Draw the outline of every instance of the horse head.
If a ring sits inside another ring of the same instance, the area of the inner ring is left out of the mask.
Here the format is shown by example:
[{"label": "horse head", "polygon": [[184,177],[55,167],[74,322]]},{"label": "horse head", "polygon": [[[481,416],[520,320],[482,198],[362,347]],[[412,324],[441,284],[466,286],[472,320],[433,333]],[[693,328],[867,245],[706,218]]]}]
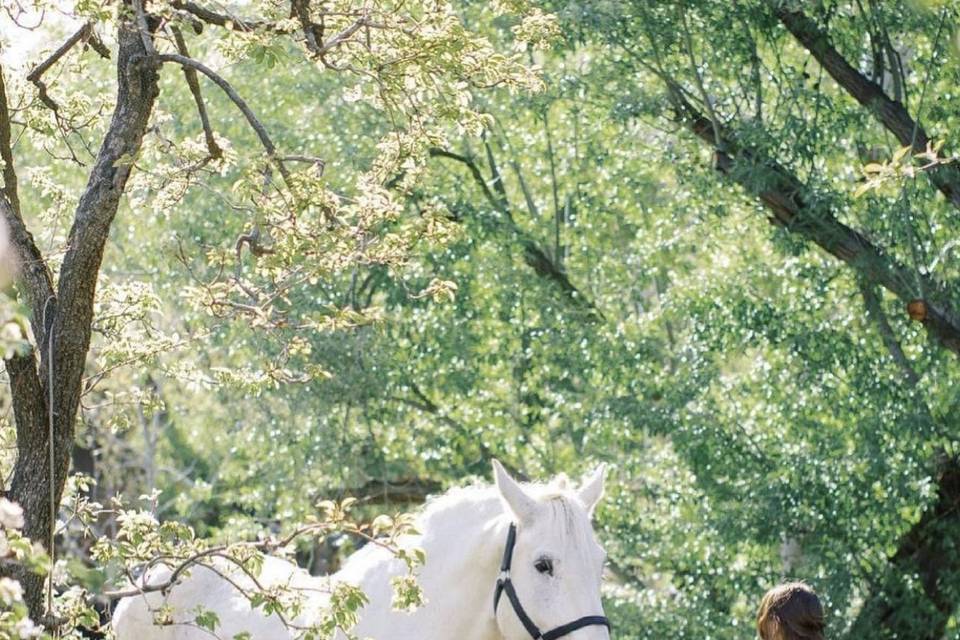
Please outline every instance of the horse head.
[{"label": "horse head", "polygon": [[501,572],[496,584],[494,606],[497,625],[505,640],[609,640],[609,626],[603,614],[600,591],[605,554],[592,529],[591,516],[603,493],[604,471],[603,465],[584,480],[578,488],[568,487],[565,481],[542,487],[520,485],[498,462],[494,461],[494,473],[497,487],[512,521],[505,541]]}]

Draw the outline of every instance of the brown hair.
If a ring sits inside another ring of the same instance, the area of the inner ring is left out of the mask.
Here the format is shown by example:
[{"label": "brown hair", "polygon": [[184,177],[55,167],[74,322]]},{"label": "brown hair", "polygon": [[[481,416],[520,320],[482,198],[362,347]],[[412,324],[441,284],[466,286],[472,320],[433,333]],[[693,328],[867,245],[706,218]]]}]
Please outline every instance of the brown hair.
[{"label": "brown hair", "polygon": [[802,582],[792,582],[779,585],[769,590],[763,597],[757,617],[757,630],[762,640],[824,640],[823,632],[825,627],[823,609],[819,599],[811,587]]}]

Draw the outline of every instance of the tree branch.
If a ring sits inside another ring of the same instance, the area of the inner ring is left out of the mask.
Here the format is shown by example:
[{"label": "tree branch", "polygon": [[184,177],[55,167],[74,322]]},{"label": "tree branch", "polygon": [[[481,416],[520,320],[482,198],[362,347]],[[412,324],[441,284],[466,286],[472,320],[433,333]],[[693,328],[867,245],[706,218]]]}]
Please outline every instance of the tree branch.
[{"label": "tree branch", "polygon": [[[917,640],[938,640],[944,636],[956,603],[954,586],[960,579],[960,560],[955,549],[955,542],[960,532],[960,463],[954,458],[940,453],[935,465],[936,500],[924,512],[921,518],[900,539],[896,552],[889,556],[886,570],[879,575],[870,597],[865,600],[846,637],[851,639],[904,636]],[[913,624],[898,619],[898,611],[924,611]],[[907,635],[902,634],[905,627],[910,628]],[[891,635],[891,631],[902,632]]]},{"label": "tree branch", "polygon": [[[215,160],[220,159],[223,154],[222,150],[216,142],[202,95],[196,70],[187,66],[182,67],[186,82],[194,99],[203,130],[209,158]],[[185,41],[179,28],[175,26],[171,26],[178,52],[185,57],[189,57],[189,52]]]},{"label": "tree branch", "polygon": [[495,210],[509,216],[509,210],[504,211],[500,202],[492,192],[486,180],[483,176],[479,168],[471,158],[454,152],[439,148],[434,147],[429,150],[430,157],[438,157],[450,159],[463,164],[469,171],[476,182],[483,192],[485,197]]},{"label": "tree branch", "polygon": [[269,158],[276,166],[288,187],[292,188],[291,177],[283,161],[278,157],[276,148],[265,128],[244,100],[228,82],[222,77],[197,60],[178,54],[160,54],[155,57],[162,62],[173,62],[185,67],[194,69],[205,75],[222,89],[230,99],[237,106],[257,135]]},{"label": "tree branch", "polygon": [[143,5],[143,0],[131,0],[134,9],[136,24],[138,28],[144,48],[148,57],[153,57],[157,54],[154,46],[150,28],[147,21],[147,17]]},{"label": "tree branch", "polygon": [[[415,382],[406,383],[417,399],[408,398],[401,396],[394,396],[394,399],[401,403],[433,416],[465,438],[472,440],[471,434],[475,431],[466,425],[451,417],[423,392]],[[477,444],[482,458],[486,460],[494,457],[488,446],[480,439]]]},{"label": "tree branch", "polygon": [[3,197],[0,197],[0,216],[6,224],[9,236],[9,241],[16,259],[18,288],[25,297],[27,303],[31,310],[31,324],[35,339],[42,349],[46,342],[46,328],[43,324],[44,308],[48,300],[55,298],[52,277],[42,256],[23,220],[18,194],[17,179],[12,149],[11,125],[2,69],[0,67],[0,159],[4,161],[3,176]]},{"label": "tree branch", "polygon": [[499,197],[500,209],[510,217],[511,222],[513,222],[511,209],[504,181],[495,159],[489,140],[485,138],[483,142],[486,154],[488,164],[491,174],[491,182],[494,190]]},{"label": "tree branch", "polygon": [[597,306],[575,286],[564,271],[559,268],[545,251],[524,231],[516,224],[505,198],[505,190],[499,199],[490,188],[473,159],[444,149],[432,148],[429,151],[430,156],[450,159],[465,166],[483,192],[485,197],[495,210],[502,215],[505,227],[518,241],[523,249],[525,263],[539,275],[550,280],[577,306],[586,310],[597,319],[604,320],[604,316]]},{"label": "tree branch", "polygon": [[373,479],[359,487],[347,489],[342,493],[367,503],[377,503],[381,502],[392,503],[421,504],[431,495],[439,493],[443,488],[441,484],[436,481],[417,478],[407,478],[390,481]]},{"label": "tree branch", "polygon": [[357,31],[362,27],[368,24],[366,16],[362,16],[353,23],[342,31],[331,38],[324,44],[320,48],[317,52],[317,55],[322,58],[326,54],[347,40]]},{"label": "tree branch", "polygon": [[205,8],[193,2],[181,0],[172,0],[170,4],[175,8],[188,13],[203,22],[241,32],[248,32],[262,30],[284,33],[287,31],[278,29],[274,24],[266,22],[241,19],[230,15],[218,13]]},{"label": "tree branch", "polygon": [[900,369],[906,382],[912,387],[919,383],[920,377],[916,372],[903,350],[883,309],[881,300],[874,285],[861,282],[860,289],[868,315],[876,324],[882,340],[894,361]]},{"label": "tree branch", "polygon": [[301,25],[308,51],[315,55],[319,55],[322,42],[323,30],[317,25],[312,22],[310,18],[310,0],[291,0],[291,5],[292,11],[297,17]]},{"label": "tree branch", "polygon": [[35,67],[27,76],[27,80],[34,83],[51,67],[55,64],[80,41],[86,38],[92,33],[93,27],[92,23],[88,22],[81,27],[78,31],[71,36],[56,50],[46,59]]},{"label": "tree branch", "polygon": [[[27,80],[37,87],[39,96],[42,102],[55,113],[59,111],[59,105],[48,95],[46,85],[41,79],[44,73],[55,64],[79,42],[88,38],[93,32],[93,24],[89,22],[84,25],[47,58],[34,68],[27,76]],[[98,52],[102,54],[102,49],[95,47]]]},{"label": "tree branch", "polygon": [[17,178],[12,150],[13,142],[8,103],[2,66],[0,66],[0,159],[4,164],[2,173],[3,185],[3,193],[13,209],[18,215],[22,215],[18,193]]},{"label": "tree branch", "polygon": [[[901,145],[910,147],[918,154],[926,151],[930,140],[924,128],[912,118],[903,104],[888,97],[881,86],[873,82],[858,71],[831,45],[828,35],[811,19],[801,11],[789,9],[785,4],[776,9],[777,17],[799,43],[811,53],[821,65],[847,93],[870,111],[881,124],[897,138]],[[951,164],[940,164],[926,171],[934,185],[955,207],[960,208],[960,169]]]},{"label": "tree branch", "polygon": [[[809,189],[784,166],[749,149],[743,148],[730,131],[720,128],[722,150],[715,150],[715,168],[736,181],[749,193],[759,198],[771,213],[771,222],[805,238],[852,267],[868,282],[878,284],[895,294],[904,304],[916,306],[918,313],[910,312],[913,319],[922,323],[930,335],[955,354],[960,355],[960,318],[951,307],[950,297],[941,283],[925,274],[913,272],[890,256],[861,233],[840,222],[829,210],[809,199]],[[683,123],[697,136],[715,148],[713,123],[705,117],[668,83],[670,97]],[[916,283],[929,299],[917,300]]]}]

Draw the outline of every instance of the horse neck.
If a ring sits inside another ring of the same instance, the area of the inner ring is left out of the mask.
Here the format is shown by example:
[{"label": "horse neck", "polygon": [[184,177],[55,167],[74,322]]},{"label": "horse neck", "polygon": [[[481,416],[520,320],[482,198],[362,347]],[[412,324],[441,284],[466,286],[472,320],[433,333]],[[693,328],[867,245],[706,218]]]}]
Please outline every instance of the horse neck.
[{"label": "horse neck", "polygon": [[389,577],[406,573],[401,564],[385,553],[373,552],[353,566],[353,557],[337,576],[357,583],[371,597],[357,632],[362,636],[400,640],[429,637],[439,640],[493,640],[499,637],[493,613],[493,593],[508,524],[499,496],[493,488],[466,488],[452,491],[428,504],[418,521],[418,528],[423,534],[404,540],[404,546],[424,548],[427,563],[418,570],[418,579],[428,603],[412,615],[392,612]]}]

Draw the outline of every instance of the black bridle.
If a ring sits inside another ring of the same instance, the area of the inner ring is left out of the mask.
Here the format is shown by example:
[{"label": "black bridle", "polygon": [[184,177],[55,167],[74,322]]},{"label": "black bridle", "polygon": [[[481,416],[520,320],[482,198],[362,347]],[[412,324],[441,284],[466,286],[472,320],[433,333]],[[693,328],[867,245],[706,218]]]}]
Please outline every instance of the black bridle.
[{"label": "black bridle", "polygon": [[586,616],[542,633],[526,613],[520,602],[510,576],[512,557],[516,539],[516,525],[511,523],[509,529],[500,570],[500,574],[497,580],[494,601],[494,613],[496,613],[501,595],[505,592],[511,604],[514,611],[525,628],[534,640],[555,640],[586,626],[602,625],[610,628],[609,620],[604,616]]}]

